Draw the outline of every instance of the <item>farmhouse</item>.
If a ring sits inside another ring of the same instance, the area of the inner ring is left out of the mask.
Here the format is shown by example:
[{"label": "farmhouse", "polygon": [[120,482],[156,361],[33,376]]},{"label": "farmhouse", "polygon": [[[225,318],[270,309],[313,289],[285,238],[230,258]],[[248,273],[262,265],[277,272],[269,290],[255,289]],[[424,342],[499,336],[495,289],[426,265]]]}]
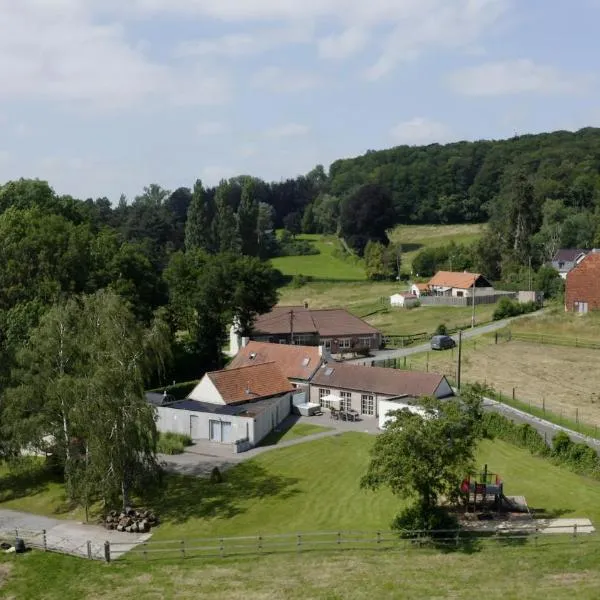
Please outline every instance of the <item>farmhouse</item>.
[{"label": "farmhouse", "polygon": [[468,297],[475,295],[490,295],[494,294],[494,289],[492,285],[483,275],[475,273],[461,272],[439,271],[432,277],[428,283],[428,288],[431,294],[435,296]]},{"label": "farmhouse", "polygon": [[307,388],[309,381],[321,365],[327,354],[322,346],[317,347],[313,346],[285,345],[265,342],[249,341],[230,362],[227,369],[231,369],[272,362],[276,362],[280,370],[295,388]]},{"label": "farmhouse", "polygon": [[600,310],[600,250],[594,250],[583,258],[574,268],[569,271],[566,277],[565,304],[565,309],[568,311],[583,313],[593,310]]},{"label": "farmhouse", "polygon": [[160,432],[173,432],[187,434],[194,440],[208,440],[221,443],[232,444],[239,450],[247,449],[255,445],[282,422],[290,414],[294,389],[275,362],[254,365],[206,373],[202,379],[185,400],[157,408],[158,417],[157,426]]},{"label": "farmhouse", "polygon": [[566,279],[568,273],[588,254],[589,250],[579,249],[560,249],[555,254],[550,263],[553,268],[557,270],[562,278]]},{"label": "farmhouse", "polygon": [[418,299],[417,295],[410,293],[398,293],[390,296],[390,305],[393,307],[403,307],[408,308],[414,306],[418,303]]},{"label": "farmhouse", "polygon": [[[376,329],[343,308],[313,310],[305,306],[276,306],[268,313],[258,316],[250,339],[272,343],[322,346],[333,355],[348,352],[355,348],[379,349],[382,342],[382,334]],[[236,353],[241,345],[241,339],[233,326],[230,333],[230,345],[232,353]]]},{"label": "farmhouse", "polygon": [[342,410],[356,410],[363,416],[376,418],[379,414],[379,405],[380,401],[402,398],[419,398],[425,396],[434,396],[441,399],[454,394],[444,375],[364,366],[333,362],[323,364],[311,381],[310,390],[311,402],[320,404],[326,408],[330,407],[332,397],[338,399]]}]

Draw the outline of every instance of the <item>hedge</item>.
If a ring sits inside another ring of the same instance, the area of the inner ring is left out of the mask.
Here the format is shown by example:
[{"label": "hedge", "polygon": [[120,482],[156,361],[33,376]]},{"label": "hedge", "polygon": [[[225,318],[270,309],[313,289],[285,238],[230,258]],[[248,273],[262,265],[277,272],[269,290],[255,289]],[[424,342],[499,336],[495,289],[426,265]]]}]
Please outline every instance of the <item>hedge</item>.
[{"label": "hedge", "polygon": [[166,390],[167,394],[172,395],[176,400],[180,400],[186,398],[187,396],[194,388],[199,382],[201,380],[192,380],[194,381],[181,382],[174,385],[167,386],[150,390],[148,390],[149,392],[162,393]]}]

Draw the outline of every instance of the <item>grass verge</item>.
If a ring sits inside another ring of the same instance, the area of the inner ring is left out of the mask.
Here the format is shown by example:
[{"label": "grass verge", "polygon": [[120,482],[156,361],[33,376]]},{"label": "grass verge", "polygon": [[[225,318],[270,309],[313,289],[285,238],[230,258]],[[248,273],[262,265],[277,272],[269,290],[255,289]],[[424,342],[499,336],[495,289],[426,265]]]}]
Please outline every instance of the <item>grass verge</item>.
[{"label": "grass verge", "polygon": [[307,436],[332,430],[332,428],[306,423],[292,423],[286,427],[281,427],[277,430],[273,431],[269,434],[260,442],[259,446],[272,446],[282,442],[301,438]]}]

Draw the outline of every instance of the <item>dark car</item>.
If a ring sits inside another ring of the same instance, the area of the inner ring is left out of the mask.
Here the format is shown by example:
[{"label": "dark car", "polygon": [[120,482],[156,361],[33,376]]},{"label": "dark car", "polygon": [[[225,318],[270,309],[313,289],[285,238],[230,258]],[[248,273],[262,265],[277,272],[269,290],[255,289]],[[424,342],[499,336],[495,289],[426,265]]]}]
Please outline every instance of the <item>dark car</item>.
[{"label": "dark car", "polygon": [[456,343],[453,338],[447,335],[436,335],[431,338],[431,348],[434,350],[442,350],[456,347]]}]

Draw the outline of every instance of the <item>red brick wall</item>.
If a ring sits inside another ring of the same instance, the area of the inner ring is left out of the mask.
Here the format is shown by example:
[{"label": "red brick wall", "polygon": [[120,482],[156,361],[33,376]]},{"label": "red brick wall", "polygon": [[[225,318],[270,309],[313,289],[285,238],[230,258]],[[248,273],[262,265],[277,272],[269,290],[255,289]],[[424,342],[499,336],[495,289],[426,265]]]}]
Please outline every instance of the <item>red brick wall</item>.
[{"label": "red brick wall", "polygon": [[581,263],[567,274],[565,298],[565,306],[567,311],[573,311],[575,302],[588,302],[588,310],[600,310],[600,253],[593,253],[584,258]]}]

